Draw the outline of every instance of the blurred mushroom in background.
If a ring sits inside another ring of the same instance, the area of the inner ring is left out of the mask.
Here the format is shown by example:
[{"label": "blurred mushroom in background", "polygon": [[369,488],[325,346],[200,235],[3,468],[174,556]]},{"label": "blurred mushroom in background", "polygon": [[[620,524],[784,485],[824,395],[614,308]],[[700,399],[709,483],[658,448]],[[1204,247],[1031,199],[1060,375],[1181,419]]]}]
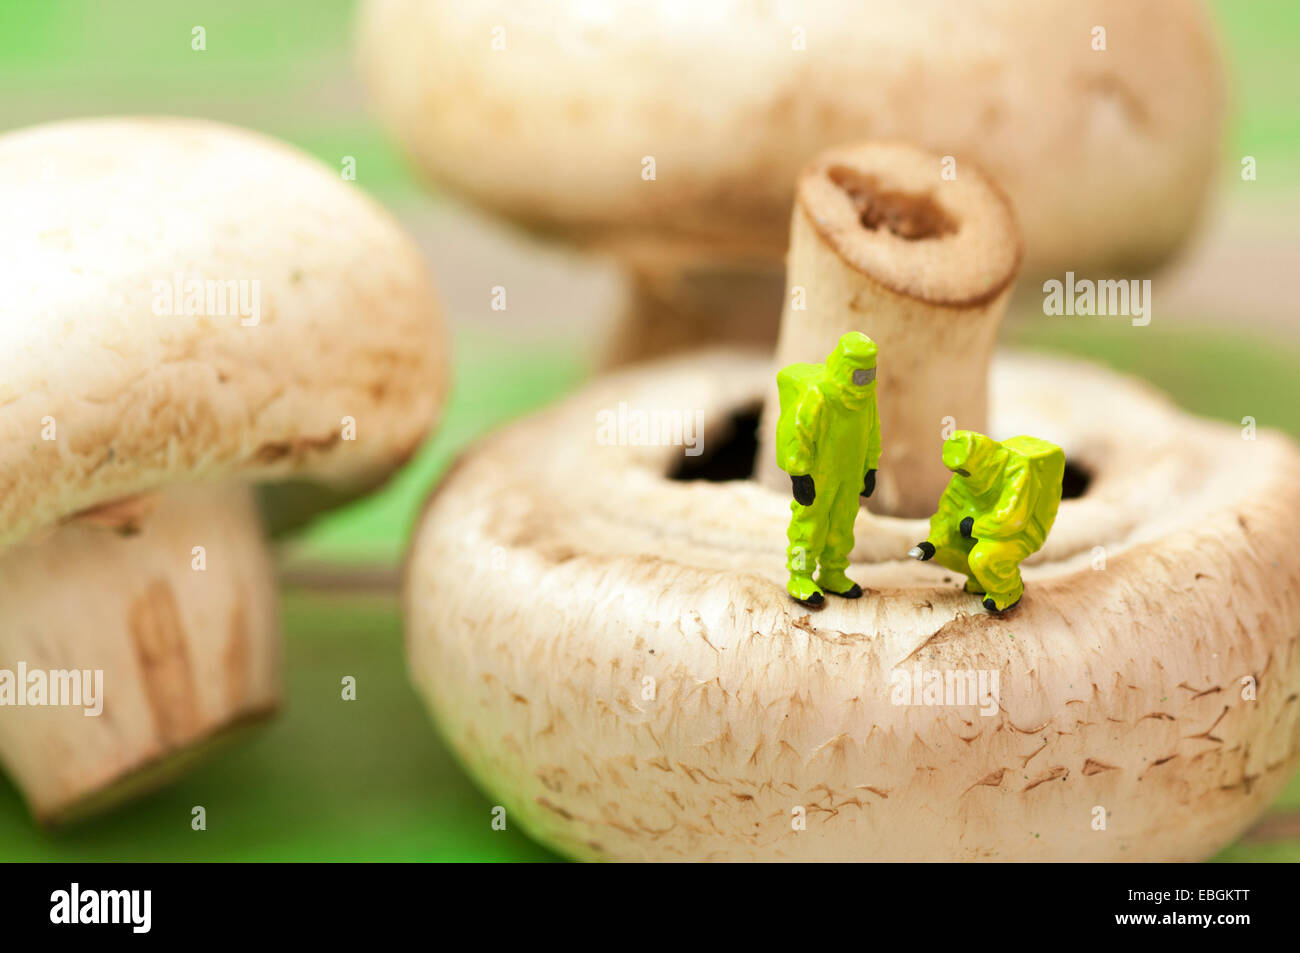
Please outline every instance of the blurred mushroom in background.
[{"label": "blurred mushroom in background", "polygon": [[828,145],[864,139],[907,141],[939,154],[943,178],[959,177],[969,162],[1008,191],[1025,236],[1027,278],[1063,273],[1119,275],[1147,271],[1171,257],[1188,238],[1199,217],[1217,157],[1225,103],[1223,70],[1212,20],[1200,0],[1082,0],[926,0],[900,5],[877,0],[815,4],[646,2],[448,3],[435,0],[365,0],[360,19],[361,66],[379,109],[420,169],[447,189],[526,229],[615,257],[627,270],[632,298],[608,358],[616,364],[721,341],[772,345],[778,328],[793,182],[806,160]]}]

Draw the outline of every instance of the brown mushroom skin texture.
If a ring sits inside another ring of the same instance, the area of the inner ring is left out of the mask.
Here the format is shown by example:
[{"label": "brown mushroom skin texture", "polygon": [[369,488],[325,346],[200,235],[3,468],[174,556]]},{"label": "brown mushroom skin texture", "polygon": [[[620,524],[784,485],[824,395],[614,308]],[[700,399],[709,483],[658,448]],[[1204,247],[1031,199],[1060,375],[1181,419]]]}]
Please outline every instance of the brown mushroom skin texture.
[{"label": "brown mushroom skin texture", "polygon": [[[605,446],[596,441],[594,416],[602,407],[701,408],[708,442],[738,409],[757,406],[767,389],[771,365],[758,357],[712,352],[608,377],[559,406],[508,428],[464,455],[430,501],[413,543],[406,579],[407,649],[413,675],[442,733],[479,782],[533,836],[574,858],[634,860],[1193,860],[1207,858],[1239,835],[1290,779],[1300,753],[1300,539],[1282,531],[1300,518],[1300,455],[1289,440],[1268,432],[1246,442],[1235,428],[1187,417],[1145,387],[1084,364],[1036,357],[999,356],[992,376],[991,433],[1038,433],[1060,445],[1092,478],[1084,495],[1063,502],[1051,537],[1024,565],[1027,594],[1014,612],[992,617],[943,568],[906,559],[925,521],[860,513],[851,569],[866,594],[810,614],[784,598],[781,547],[789,497],[751,482],[671,481],[665,476],[681,461],[681,446]],[[998,672],[997,710],[986,716],[973,706],[893,705],[891,672],[927,670]]]},{"label": "brown mushroom skin texture", "polygon": [[[669,256],[683,262],[778,261],[784,250],[793,183],[805,160],[828,145],[865,138],[906,140],[954,159],[957,176],[967,160],[978,164],[1011,195],[1026,236],[1027,274],[1144,269],[1169,256],[1191,233],[1216,163],[1225,106],[1223,71],[1211,16],[1200,0],[969,0],[959,3],[834,2],[804,6],[792,17],[782,7],[732,0],[698,5],[562,0],[536,7],[502,2],[455,4],[408,0],[366,0],[358,23],[361,66],[379,111],[416,162],[430,177],[505,218],[616,254],[640,273]],[[641,177],[647,155],[655,159],[655,179]],[[1097,25],[1105,27],[1105,49],[1095,49]]]}]

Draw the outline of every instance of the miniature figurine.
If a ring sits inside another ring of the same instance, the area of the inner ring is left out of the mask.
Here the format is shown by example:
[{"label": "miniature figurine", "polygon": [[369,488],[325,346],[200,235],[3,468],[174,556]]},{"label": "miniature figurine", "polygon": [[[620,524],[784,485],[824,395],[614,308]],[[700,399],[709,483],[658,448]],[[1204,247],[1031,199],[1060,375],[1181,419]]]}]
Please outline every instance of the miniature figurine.
[{"label": "miniature figurine", "polygon": [[1004,612],[1018,603],[1024,591],[1018,564],[1041,547],[1053,524],[1061,499],[1065,457],[1061,447],[1030,436],[1015,436],[1000,443],[973,431],[958,431],[943,444],[942,457],[945,466],[955,474],[941,498],[937,512],[931,517],[929,538],[912,549],[908,555],[923,561],[934,557],[939,564],[966,575],[965,592],[983,596],[983,607],[993,612]]},{"label": "miniature figurine", "polygon": [[[863,589],[844,574],[854,542],[854,524],[859,508],[859,497],[869,497],[874,490],[881,447],[875,388],[877,347],[871,339],[859,332],[844,333],[824,364],[793,363],[779,370],[777,377],[780,412],[776,432],[777,463],[792,479],[793,500],[788,535],[787,566],[791,575],[786,590],[798,603],[817,608],[824,603],[824,592],[851,599],[861,597]],[[813,567],[820,567],[814,582]]]}]

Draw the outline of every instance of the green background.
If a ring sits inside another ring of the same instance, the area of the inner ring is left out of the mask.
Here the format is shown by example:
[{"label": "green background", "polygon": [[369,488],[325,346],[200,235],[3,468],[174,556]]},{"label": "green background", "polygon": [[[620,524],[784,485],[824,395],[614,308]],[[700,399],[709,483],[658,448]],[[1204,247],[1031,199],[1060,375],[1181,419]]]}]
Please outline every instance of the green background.
[{"label": "green background", "polygon": [[[489,428],[552,400],[580,382],[588,371],[573,340],[513,344],[454,313],[455,387],[444,425],[411,465],[381,492],[322,520],[283,549],[287,700],[281,716],[238,744],[227,746],[164,790],[84,825],[51,833],[33,825],[14,788],[0,780],[0,859],[441,860],[549,859],[553,856],[515,830],[492,831],[489,801],[474,788],[439,741],[405,676],[397,598],[391,591],[321,591],[293,567],[343,564],[393,576],[415,511],[452,456]],[[50,0],[31,2],[0,2],[0,131],[67,116],[138,112],[206,116],[260,129],[294,143],[336,167],[341,155],[356,156],[360,185],[407,219],[437,209],[441,198],[422,187],[371,117],[351,64],[352,4],[346,0],[221,0],[217,2]],[[1136,335],[1120,322],[1059,323],[1014,320],[1005,336],[1015,343],[1080,354],[1148,378],[1194,412],[1238,422],[1245,415],[1300,436],[1296,326],[1223,320],[1209,313],[1157,321]],[[1235,80],[1235,111],[1220,187],[1230,202],[1259,205],[1294,196],[1300,170],[1300,110],[1295,109],[1295,63],[1300,47],[1300,6],[1280,0],[1216,4]],[[1221,859],[1300,860],[1300,780],[1297,776],[1256,832],[1224,852]],[[1233,157],[1249,153],[1273,173],[1244,195]],[[343,673],[357,677],[358,700],[344,703],[338,695]],[[196,55],[188,42],[195,23],[207,29],[207,51]],[[207,808],[207,831],[191,831],[189,810],[198,803]],[[510,358],[512,345],[519,355],[510,376],[490,371]]]}]

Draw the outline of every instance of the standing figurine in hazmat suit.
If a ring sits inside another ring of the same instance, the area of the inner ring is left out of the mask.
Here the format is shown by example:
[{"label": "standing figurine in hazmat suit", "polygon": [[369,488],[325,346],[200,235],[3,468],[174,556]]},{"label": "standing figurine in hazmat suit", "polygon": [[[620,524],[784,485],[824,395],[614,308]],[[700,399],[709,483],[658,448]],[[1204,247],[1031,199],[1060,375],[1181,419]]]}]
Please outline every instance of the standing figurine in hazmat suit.
[{"label": "standing figurine in hazmat suit", "polygon": [[[777,375],[780,409],[776,437],[777,464],[791,476],[794,499],[788,533],[787,567],[790,573],[787,591],[798,603],[816,608],[824,603],[824,592],[851,599],[860,597],[863,589],[844,574],[854,542],[854,522],[859,510],[859,498],[872,495],[881,448],[875,386],[877,347],[866,335],[853,331],[842,336],[824,364],[794,363],[782,368]],[[816,582],[812,572],[819,567]]]},{"label": "standing figurine in hazmat suit", "polygon": [[912,557],[923,561],[934,558],[941,566],[966,575],[965,592],[982,596],[985,609],[1001,613],[1018,603],[1024,591],[1018,564],[1042,546],[1056,516],[1062,493],[1064,454],[1060,447],[1035,437],[1016,436],[1000,443],[974,431],[958,431],[943,444],[942,456],[945,466],[955,474],[941,498],[937,512],[931,517],[929,538],[909,551]]}]

